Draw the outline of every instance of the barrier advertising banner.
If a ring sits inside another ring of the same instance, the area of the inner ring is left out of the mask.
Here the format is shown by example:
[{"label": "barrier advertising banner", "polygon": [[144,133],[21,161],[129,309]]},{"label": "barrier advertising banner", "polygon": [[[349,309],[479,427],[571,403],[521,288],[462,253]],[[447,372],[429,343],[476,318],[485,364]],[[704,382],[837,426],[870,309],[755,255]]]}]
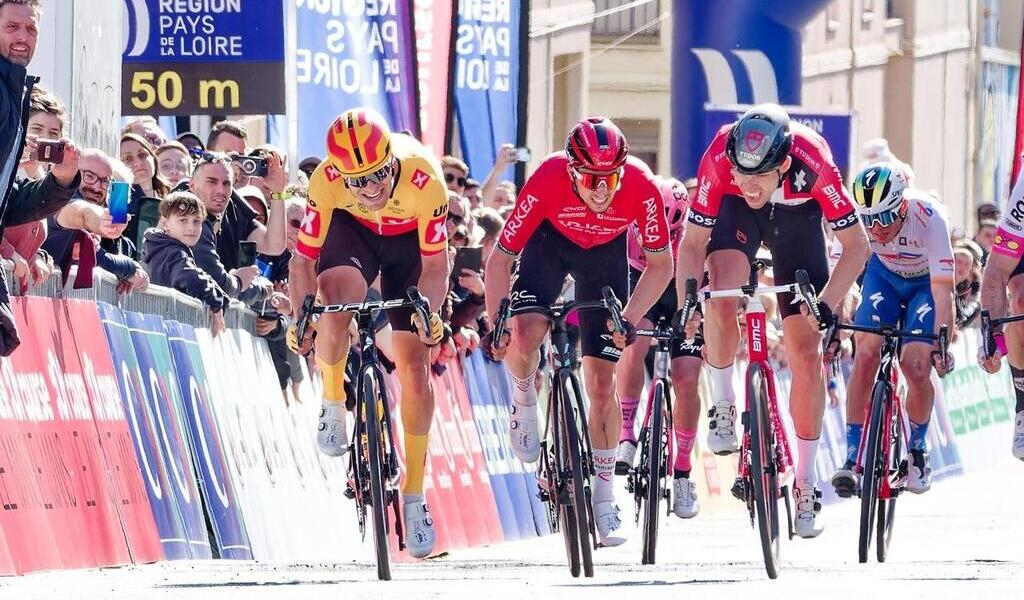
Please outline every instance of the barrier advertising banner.
[{"label": "barrier advertising banner", "polygon": [[218,558],[249,559],[253,558],[234,488],[227,469],[218,426],[210,405],[211,392],[193,328],[174,321],[165,321],[163,325],[172,354],[182,401],[181,411],[185,419],[190,449],[196,468],[208,521],[211,525]]},{"label": "barrier advertising banner", "polygon": [[[499,147],[506,142],[516,144],[518,140],[520,75],[523,71],[520,54],[524,49],[521,44],[524,26],[523,11],[529,4],[524,0],[494,3],[459,2],[455,48],[455,98],[463,156],[473,177],[482,180],[492,168]],[[511,167],[502,178],[513,179]]]},{"label": "barrier advertising banner", "polygon": [[122,114],[159,115],[285,113],[284,58],[284,18],[282,0],[227,0],[212,2],[193,2],[158,0],[125,0],[126,37],[124,41],[122,80]]},{"label": "barrier advertising banner", "polygon": [[295,52],[298,104],[298,156],[324,156],[326,131],[336,116],[348,109],[363,106],[374,108],[387,119],[393,131],[406,131],[419,137],[415,64],[411,2],[327,2],[315,0],[296,0],[297,47]]},{"label": "barrier advertising banner", "polygon": [[167,470],[169,482],[168,491],[182,524],[190,558],[196,559],[213,557],[208,539],[205,517],[187,442],[183,430],[183,420],[179,411],[182,402],[176,379],[166,336],[163,331],[163,321],[158,316],[127,312],[125,317],[144,383],[148,391],[146,398],[155,421],[160,450]]},{"label": "barrier advertising banner", "polygon": [[450,119],[450,78],[452,58],[452,36],[454,32],[455,0],[413,0],[414,16],[414,27],[416,38],[416,67],[418,80],[420,139],[436,157],[444,154],[447,138],[447,129]]}]

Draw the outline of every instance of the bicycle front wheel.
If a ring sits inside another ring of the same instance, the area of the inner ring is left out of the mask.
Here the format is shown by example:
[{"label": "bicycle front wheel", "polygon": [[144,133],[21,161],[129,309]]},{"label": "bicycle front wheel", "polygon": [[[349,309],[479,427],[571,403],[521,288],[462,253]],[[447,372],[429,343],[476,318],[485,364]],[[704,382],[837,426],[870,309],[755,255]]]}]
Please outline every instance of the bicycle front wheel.
[{"label": "bicycle front wheel", "polygon": [[778,476],[774,459],[775,455],[775,442],[769,421],[768,403],[769,399],[765,374],[758,363],[751,363],[747,381],[748,407],[748,426],[750,434],[750,476],[752,480],[755,509],[760,540],[767,574],[774,580],[778,575],[779,539]]},{"label": "bicycle front wheel", "polygon": [[646,455],[646,489],[643,517],[642,564],[655,564],[660,506],[660,501],[663,495],[664,470],[666,466],[664,457],[666,444],[664,437],[664,419],[663,408],[665,404],[665,383],[659,380],[655,382],[650,410],[649,433],[643,451]]},{"label": "bicycle front wheel", "polygon": [[380,580],[391,580],[385,496],[385,479],[382,468],[384,466],[380,415],[378,415],[378,399],[383,400],[375,374],[371,369],[363,370],[362,381],[362,407],[365,412],[363,427],[366,437],[366,446],[363,451],[367,460],[372,511],[373,530],[378,576]]},{"label": "bicycle front wheel", "polygon": [[861,503],[858,554],[860,564],[867,562],[876,525],[875,518],[879,500],[879,489],[883,477],[887,476],[888,467],[885,463],[883,448],[883,428],[889,426],[885,421],[885,407],[888,400],[889,388],[886,382],[879,381],[875,384],[872,395],[867,434],[864,444],[864,456],[861,485]]},{"label": "bicycle front wheel", "polygon": [[889,434],[885,446],[888,450],[887,469],[887,475],[890,485],[889,498],[879,498],[877,507],[878,515],[876,537],[876,554],[878,562],[885,562],[892,539],[894,522],[897,491],[892,484],[898,479],[903,456],[902,446],[903,438],[903,422],[891,401],[886,410],[887,417],[886,422],[889,427]]},{"label": "bicycle front wheel", "polygon": [[566,450],[571,473],[570,487],[572,496],[572,505],[575,509],[580,556],[585,577],[593,577],[594,573],[592,555],[591,532],[593,531],[589,491],[590,487],[589,470],[584,468],[584,458],[588,453],[588,449],[583,447],[582,438],[577,420],[578,414],[575,407],[583,407],[578,383],[567,369],[558,382],[562,386],[561,401],[562,424],[565,432]]}]

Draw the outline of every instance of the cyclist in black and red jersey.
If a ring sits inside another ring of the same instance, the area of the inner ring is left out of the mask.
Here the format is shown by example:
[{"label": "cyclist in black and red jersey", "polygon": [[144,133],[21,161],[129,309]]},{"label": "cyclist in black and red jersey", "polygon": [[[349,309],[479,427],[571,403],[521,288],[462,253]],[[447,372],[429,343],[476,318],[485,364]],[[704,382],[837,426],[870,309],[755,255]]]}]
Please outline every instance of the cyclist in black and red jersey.
[{"label": "cyclist in black and red jersey", "polygon": [[[775,285],[793,284],[796,270],[805,269],[818,292],[820,312],[827,321],[860,274],[870,253],[866,236],[825,140],[807,127],[790,121],[787,113],[778,105],[766,104],[749,109],[736,123],[721,127],[702,158],[698,172],[698,191],[690,206],[689,223],[680,246],[677,270],[677,290],[682,298],[685,280],[702,276],[706,260],[712,289],[734,288],[748,283],[750,264],[762,242],[773,252]],[[784,343],[793,375],[789,400],[798,441],[798,456],[794,494],[797,510],[795,530],[802,537],[815,537],[824,529],[818,517],[820,492],[816,487],[814,464],[822,423],[826,395],[819,326],[803,304],[795,304],[791,293],[778,295],[783,322]],[[733,387],[733,364],[739,341],[736,300],[720,300],[708,304],[704,325],[705,357],[716,401],[710,412],[709,447],[718,454],[729,454],[740,447],[735,432],[735,393]],[[844,251],[830,278],[822,217],[843,245]]]},{"label": "cyclist in black and red jersey", "polygon": [[[567,140],[565,151],[548,156],[526,183],[488,261],[485,282],[488,313],[494,315],[501,300],[508,295],[514,308],[550,305],[559,297],[567,274],[573,275],[577,301],[601,300],[603,286],[610,286],[619,298],[626,298],[629,290],[626,245],[629,225],[637,224],[648,263],[622,313],[629,331],[652,307],[671,280],[673,265],[662,197],[650,170],[641,160],[628,156],[627,142],[620,130],[608,119],[597,117],[583,120],[574,127]],[[631,335],[611,334],[606,312],[582,310],[579,314],[584,380],[590,403],[589,426],[595,464],[594,511],[601,545],[619,545],[626,540],[615,532],[621,527],[613,490],[616,450],[621,424],[621,411],[615,395],[614,366]],[[537,393],[534,382],[540,358],[539,349],[550,327],[543,315],[527,313],[512,318],[507,364],[514,383],[510,436],[514,453],[525,462],[535,462],[539,456]],[[503,358],[509,339],[491,340],[487,335],[481,344],[494,358]],[[515,276],[511,268],[518,258]]]}]

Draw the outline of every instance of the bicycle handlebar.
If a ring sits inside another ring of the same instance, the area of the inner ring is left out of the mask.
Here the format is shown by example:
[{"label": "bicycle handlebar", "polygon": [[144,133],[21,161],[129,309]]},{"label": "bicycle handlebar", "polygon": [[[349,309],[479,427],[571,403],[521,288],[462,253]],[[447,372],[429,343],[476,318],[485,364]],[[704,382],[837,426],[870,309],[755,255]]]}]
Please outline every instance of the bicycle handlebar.
[{"label": "bicycle handlebar", "polygon": [[627,334],[621,312],[622,307],[621,303],[610,286],[603,286],[602,291],[603,300],[560,303],[548,307],[542,306],[531,306],[512,309],[510,299],[502,298],[498,312],[495,318],[492,334],[494,340],[500,340],[505,331],[507,319],[516,315],[528,313],[536,313],[545,315],[549,320],[563,319],[573,312],[584,309],[601,308],[609,311],[616,333]]},{"label": "bicycle handlebar", "polygon": [[297,322],[297,338],[300,342],[304,339],[312,318],[319,315],[345,312],[360,313],[411,307],[420,317],[423,323],[428,323],[430,311],[429,301],[416,286],[410,286],[407,290],[407,299],[399,299],[326,305],[315,305],[315,294],[306,295]]}]

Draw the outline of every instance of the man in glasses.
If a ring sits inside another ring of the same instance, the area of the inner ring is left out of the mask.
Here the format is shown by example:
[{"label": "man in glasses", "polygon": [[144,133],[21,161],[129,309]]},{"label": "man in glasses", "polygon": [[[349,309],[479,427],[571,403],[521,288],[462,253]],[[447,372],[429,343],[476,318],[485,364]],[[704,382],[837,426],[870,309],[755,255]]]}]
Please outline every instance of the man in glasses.
[{"label": "man in glasses", "polygon": [[[903,170],[895,163],[879,163],[869,166],[856,176],[851,188],[860,219],[869,236],[872,255],[863,274],[862,299],[853,323],[867,327],[883,324],[902,324],[903,329],[936,333],[941,324],[954,324],[954,261],[947,215],[944,208],[925,193],[909,187]],[[930,488],[931,472],[928,461],[926,436],[934,399],[931,373],[934,356],[938,373],[945,376],[947,361],[938,361],[937,342],[922,338],[906,338],[902,347],[900,365],[908,386],[907,409],[910,425],[908,491],[921,494]],[[839,497],[849,497],[855,494],[859,483],[855,467],[863,429],[865,410],[879,365],[882,340],[881,336],[857,332],[855,336],[856,354],[847,392],[847,461],[831,480]]]},{"label": "man in glasses", "polygon": [[[308,186],[308,203],[289,271],[292,306],[301,306],[306,295],[317,292],[323,304],[363,302],[369,286],[380,276],[383,299],[405,299],[407,287],[417,286],[430,302],[431,313],[428,324],[420,322],[411,309],[388,310],[394,352],[402,393],[401,405],[407,473],[402,488],[406,539],[411,556],[422,558],[434,551],[435,530],[424,496],[424,471],[434,404],[429,378],[429,349],[442,341],[443,326],[439,312],[448,290],[447,227],[448,199],[440,163],[412,136],[392,132],[382,116],[369,108],[349,109],[335,120],[327,132],[327,158],[314,171]],[[317,437],[320,450],[330,456],[341,456],[348,447],[344,382],[349,343],[350,312],[325,315],[317,322],[316,358],[323,375],[323,401]],[[310,351],[311,339],[297,340],[294,325],[288,332],[289,344],[300,354]]]},{"label": "man in glasses", "polygon": [[[749,283],[750,264],[763,242],[771,251],[776,285],[794,283],[796,270],[805,269],[819,295],[822,314],[829,320],[860,273],[869,255],[867,240],[827,143],[811,129],[790,121],[788,115],[779,105],[763,104],[746,111],[737,122],[720,128],[699,164],[696,194],[692,196],[687,227],[680,245],[676,278],[678,298],[684,297],[687,278],[701,280],[706,264],[712,289],[730,289]],[[784,342],[793,377],[789,402],[798,440],[798,461],[794,491],[796,510],[795,532],[802,537],[815,537],[824,529],[818,517],[820,492],[816,486],[814,464],[820,435],[826,395],[819,325],[788,292],[778,296],[783,322]],[[715,403],[709,414],[708,446],[715,454],[726,455],[739,450],[735,427],[734,362],[740,338],[736,300],[722,299],[708,303],[704,317],[705,362],[714,388]],[[823,216],[845,249],[830,277],[822,221]]]},{"label": "man in glasses", "polygon": [[[635,337],[629,334],[660,297],[672,277],[672,258],[663,200],[649,167],[629,154],[626,139],[616,125],[604,117],[590,117],[576,124],[568,136],[564,152],[548,157],[527,181],[485,267],[485,298],[489,315],[494,316],[503,297],[512,299],[512,308],[551,305],[560,295],[567,274],[574,278],[577,301],[602,300],[602,287],[611,286],[619,300],[629,298],[622,315],[628,323],[626,336],[611,331],[607,312],[595,310],[578,312],[585,388],[591,402],[589,428],[595,465],[594,512],[601,545],[614,546],[624,542],[613,485],[622,414],[615,392],[615,367],[624,347]],[[511,338],[486,341],[485,350],[496,360],[506,357],[513,384],[513,400],[509,431],[514,454],[526,463],[538,461],[539,439],[536,379],[541,347],[550,326],[544,315],[526,313],[510,319]],[[634,224],[640,231],[647,265],[630,296],[627,255],[628,228]]]}]

